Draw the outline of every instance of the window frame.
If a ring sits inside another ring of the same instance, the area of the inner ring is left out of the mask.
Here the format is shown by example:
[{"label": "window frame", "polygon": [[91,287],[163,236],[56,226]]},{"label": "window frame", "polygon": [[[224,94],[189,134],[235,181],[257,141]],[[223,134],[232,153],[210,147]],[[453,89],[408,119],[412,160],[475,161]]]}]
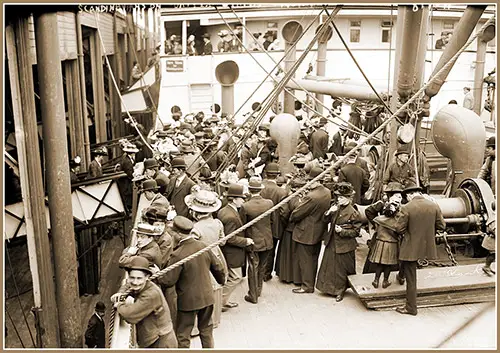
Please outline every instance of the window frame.
[{"label": "window frame", "polygon": [[[360,20],[349,20],[349,42],[352,43],[360,43],[361,41],[361,32],[362,20],[358,19]],[[353,32],[354,34],[357,30],[358,34],[358,39],[357,41],[353,41]]]}]

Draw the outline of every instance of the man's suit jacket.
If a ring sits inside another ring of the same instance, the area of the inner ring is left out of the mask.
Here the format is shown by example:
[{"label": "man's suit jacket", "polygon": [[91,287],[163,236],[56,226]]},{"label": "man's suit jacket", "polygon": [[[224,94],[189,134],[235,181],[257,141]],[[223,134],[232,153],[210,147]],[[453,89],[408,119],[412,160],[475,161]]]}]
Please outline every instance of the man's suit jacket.
[{"label": "man's suit jacket", "polygon": [[178,187],[175,186],[177,177],[171,179],[167,188],[166,196],[170,203],[174,205],[177,214],[185,217],[189,217],[189,210],[187,206],[184,201],[185,196],[191,193],[191,188],[196,184],[186,175]]},{"label": "man's suit jacket", "polygon": [[322,129],[319,129],[311,134],[309,146],[314,158],[326,158],[326,154],[328,151],[328,145],[329,137],[327,132]]},{"label": "man's suit jacket", "polygon": [[162,264],[162,255],[159,246],[154,240],[142,248],[138,249],[137,254],[135,255],[130,255],[128,252],[128,247],[123,250],[122,254],[119,259],[119,267],[125,268],[130,265],[131,258],[134,256],[141,256],[145,258],[149,261],[150,267],[154,264],[161,268]]},{"label": "man's suit jacket", "polygon": [[[274,181],[264,180],[263,184],[265,187],[260,194],[263,198],[273,201],[274,206],[282,200],[288,195],[287,191],[277,185]],[[280,209],[274,211],[274,221],[272,227],[272,231],[273,237],[277,239],[281,239],[285,227],[283,223],[280,218]]]},{"label": "man's suit jacket", "polygon": [[103,319],[98,317],[95,312],[90,319],[87,328],[85,332],[85,344],[90,348],[105,348],[105,325]]},{"label": "man's suit jacket", "polygon": [[399,259],[405,261],[415,261],[420,258],[434,259],[437,258],[437,251],[435,241],[436,232],[445,230],[445,222],[440,207],[433,202],[419,195],[409,202],[401,207],[402,212],[407,214],[408,220],[407,227],[402,240],[400,248]]},{"label": "man's suit jacket", "polygon": [[92,160],[89,166],[89,169],[87,178],[94,178],[101,177],[103,174],[102,167],[96,160]]},{"label": "man's suit jacket", "polygon": [[[246,239],[244,236],[244,231],[230,238],[221,248],[229,268],[236,268],[244,266],[245,262],[245,255]],[[242,226],[243,224],[238,211],[231,206],[229,204],[218,211],[217,218],[224,224],[224,233],[226,236]]]},{"label": "man's suit jacket", "polygon": [[[218,284],[225,285],[226,274],[222,262],[216,257],[212,251],[208,251],[202,254],[169,272],[158,279],[161,284],[170,287],[175,285],[178,298],[178,309],[182,311],[192,311],[201,309],[214,304],[214,299],[212,283],[210,275],[211,272]],[[206,247],[204,243],[193,238],[189,238],[181,241],[170,257],[167,266],[171,265]]]},{"label": "man's suit jacket", "polygon": [[165,193],[169,182],[169,178],[163,173],[159,171],[157,171],[155,176],[154,178],[158,186],[159,187],[158,192],[163,195]]},{"label": "man's suit jacket", "polygon": [[362,196],[368,189],[370,185],[368,176],[366,172],[360,167],[354,163],[349,163],[340,169],[338,181],[341,182],[346,181],[352,184],[355,191],[355,194],[353,200],[354,204],[360,204]]},{"label": "man's suit jacket", "polygon": [[344,154],[344,147],[342,143],[342,138],[340,132],[335,133],[332,140],[332,145],[329,150],[329,152],[333,153],[337,156],[340,156]]},{"label": "man's suit jacket", "polygon": [[308,192],[308,193],[301,201],[299,205],[293,210],[290,216],[290,221],[295,223],[295,227],[293,231],[292,238],[295,241],[302,244],[313,245],[320,243],[327,229],[327,225],[323,220],[324,213],[329,209],[331,200],[331,191],[324,186],[320,185]]},{"label": "man's suit jacket", "polygon": [[124,155],[123,153],[120,163],[120,169],[127,174],[128,178],[131,179],[133,178],[134,166],[134,164],[128,155],[125,153]]},{"label": "man's suit jacket", "polygon": [[[245,237],[253,239],[254,244],[248,248],[254,251],[265,251],[273,248],[272,232],[273,214],[272,212],[271,214],[265,217],[252,226],[245,230]],[[242,222],[245,224],[256,218],[273,207],[273,203],[271,200],[265,199],[259,195],[253,195],[251,199],[243,204],[239,211]]]},{"label": "man's suit jacket", "polygon": [[[331,223],[330,229],[324,239],[325,246],[328,246],[331,241],[335,241],[335,252],[338,254],[346,253],[355,250],[358,244],[355,238],[360,236],[360,231],[362,224],[359,212],[351,205],[348,205],[331,214],[328,216],[324,216],[324,220]],[[335,232],[335,225],[338,225],[342,227],[342,232]]]}]

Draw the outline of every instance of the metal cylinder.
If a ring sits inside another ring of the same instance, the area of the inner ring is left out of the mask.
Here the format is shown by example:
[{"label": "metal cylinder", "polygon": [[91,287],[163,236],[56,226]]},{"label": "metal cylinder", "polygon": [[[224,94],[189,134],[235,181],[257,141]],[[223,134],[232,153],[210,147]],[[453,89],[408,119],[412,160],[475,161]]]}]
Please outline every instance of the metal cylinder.
[{"label": "metal cylinder", "polygon": [[477,48],[476,55],[474,79],[474,85],[473,89],[474,103],[473,109],[476,114],[480,115],[482,103],[483,84],[485,62],[487,43],[495,37],[495,25],[489,25],[480,35],[477,40]]},{"label": "metal cylinder", "polygon": [[459,197],[455,198],[442,198],[436,199],[436,202],[439,206],[443,215],[443,218],[447,219],[456,218],[462,218],[468,216],[467,210],[466,201]]},{"label": "metal cylinder", "polygon": [[[286,23],[283,27],[282,31],[282,35],[285,41],[285,52],[288,53],[285,59],[285,66],[284,71],[289,72],[292,68],[296,60],[296,42],[300,37],[303,31],[302,25],[298,22],[293,20]],[[284,92],[284,112],[289,114],[294,115],[295,111],[295,100],[292,93]]]},{"label": "metal cylinder", "polygon": [[468,178],[476,178],[482,165],[484,153],[484,148],[486,136],[485,128],[479,116],[470,110],[454,104],[444,106],[435,116],[432,127],[432,134],[433,142],[438,152],[444,156],[450,158],[454,174],[451,195],[453,195],[462,181]]},{"label": "metal cylinder", "polygon": [[236,62],[229,60],[221,63],[216,67],[215,73],[217,81],[221,84],[221,113],[224,114],[224,113],[232,115],[234,114],[234,84],[237,80],[239,76],[239,68]]},{"label": "metal cylinder", "polygon": [[[397,82],[397,91],[400,97],[404,99],[409,97],[413,90],[415,79],[415,75],[417,72],[417,63],[420,39],[422,25],[426,23],[426,19],[423,11],[413,11],[412,6],[408,5],[403,7],[404,15],[404,27],[402,35],[404,39],[401,50],[401,56],[399,64],[399,72]],[[398,11],[398,20],[399,18],[399,9]],[[418,75],[422,75],[421,71]]]},{"label": "metal cylinder", "polygon": [[[317,65],[317,76],[321,77],[325,77],[326,72],[327,50],[327,43],[331,39],[333,32],[331,24],[323,33],[318,39]],[[323,94],[319,93],[316,93],[316,97],[319,102],[323,103],[324,99]],[[323,113],[323,105],[318,103],[316,109],[319,113]],[[316,28],[316,34],[322,26],[321,25]]]},{"label": "metal cylinder", "polygon": [[298,122],[294,115],[283,113],[277,115],[271,122],[270,127],[270,136],[278,143],[279,163],[281,174],[291,173],[293,170],[293,166],[289,161],[292,156],[296,154],[298,141],[300,134],[300,127]]},{"label": "metal cylinder", "polygon": [[[294,82],[290,81],[285,85],[289,88],[301,90],[302,88],[310,92],[320,93],[336,97],[344,97],[362,100],[379,101],[377,95],[369,87],[365,87],[354,85],[320,81],[313,80],[301,79]],[[383,99],[387,96],[387,92],[381,92],[381,96]]]},{"label": "metal cylinder", "polygon": [[[433,72],[430,76],[434,76],[437,72],[441,70],[460,49],[466,43],[486,8],[486,5],[471,5],[466,8],[455,29],[451,38],[439,60]],[[440,74],[438,78],[426,88],[425,92],[426,96],[431,97],[435,96],[440,90],[453,66],[454,65],[450,65],[447,70]]]},{"label": "metal cylinder", "polygon": [[41,110],[43,125],[43,134],[44,150],[46,158],[46,175],[54,262],[56,289],[59,319],[61,347],[66,348],[82,348],[82,342],[81,321],[76,252],[72,208],[66,127],[63,87],[59,46],[57,12],[40,14],[35,17],[35,35]]}]

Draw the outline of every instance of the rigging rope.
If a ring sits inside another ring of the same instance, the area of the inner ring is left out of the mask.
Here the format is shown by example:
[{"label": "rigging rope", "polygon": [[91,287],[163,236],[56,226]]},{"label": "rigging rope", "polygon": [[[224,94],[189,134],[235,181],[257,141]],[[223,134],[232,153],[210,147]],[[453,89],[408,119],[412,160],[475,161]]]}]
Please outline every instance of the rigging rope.
[{"label": "rigging rope", "polygon": [[[10,320],[13,327],[20,342],[22,346],[22,348],[26,348],[21,337],[16,325],[10,314],[9,310],[8,310],[7,306],[5,306],[5,310]],[[35,346],[36,345],[32,346],[35,347]]]},{"label": "rigging rope", "polygon": [[[311,180],[268,210],[249,222],[224,237],[193,254],[157,272],[150,277],[150,280],[154,280],[179,267],[198,256],[214,248],[227,242],[229,239],[255,224],[275,211],[280,207],[289,201],[295,196],[309,188],[314,183],[322,179],[328,173],[336,168],[342,163],[344,159],[349,157],[355,153],[371,138],[380,132],[399,114],[403,111],[421,95],[425,90],[429,86],[444,72],[451,66],[461,53],[467,48],[483,29],[495,21],[495,17],[491,17],[484,25],[436,74],[430,78],[428,82],[424,85],[386,120],[366,138],[361,138],[359,143],[350,151],[344,156],[338,160],[320,174]],[[122,294],[127,295],[129,292]],[[321,33],[322,31],[317,32]]]},{"label": "rigging rope", "polygon": [[[259,85],[251,94],[247,99],[239,108],[233,115],[233,117],[237,115],[243,108],[244,106],[261,86],[263,85],[276,69],[280,67],[281,62],[284,61],[289,52],[293,49],[289,48],[286,52],[284,56],[277,62],[271,71],[267,73],[266,77],[263,79]],[[209,160],[212,158],[227,145],[230,138],[234,136],[239,130],[243,128],[248,121],[254,116],[251,113],[248,118],[244,121],[242,125],[233,132],[228,140],[215,151],[212,154],[207,160]],[[188,167],[187,170],[195,163],[208,148],[211,142],[215,141],[215,139],[219,136],[215,135],[207,145]],[[300,34],[299,40],[305,35],[306,31],[302,31],[304,32]],[[202,167],[201,166],[192,174],[196,174]],[[320,16],[322,12],[321,11],[314,20]],[[308,30],[312,25],[313,21],[307,28]],[[217,10],[217,6],[214,6],[216,10]]]},{"label": "rigging rope", "polygon": [[147,141],[138,128],[137,123],[134,118],[130,114],[128,110],[121,94],[115,78],[110,65],[108,57],[106,53],[106,49],[104,45],[99,23],[99,15],[97,12],[93,12],[96,20],[97,30],[100,41],[103,51],[106,63],[115,88],[118,95],[122,104],[125,109],[127,116],[128,116],[132,126],[133,126],[144,143],[153,153],[154,151],[151,145]]},{"label": "rigging rope", "polygon": [[[367,133],[353,124],[349,121],[344,119],[338,114],[334,112],[321,101],[313,94],[305,89],[302,85],[293,78],[290,80],[294,83],[302,90],[306,93],[306,97],[309,97],[315,101],[315,102],[323,107],[332,115],[336,117],[357,131],[355,132],[366,136]],[[307,103],[307,98],[304,102],[296,96],[291,89],[285,88],[286,92],[291,95],[305,106],[318,115],[323,117],[323,114],[316,110],[314,106],[312,106]],[[254,40],[263,52],[274,62],[275,62],[274,58],[268,52],[259,42]],[[245,46],[241,44],[250,55],[266,73],[267,71]],[[236,17],[240,22],[242,22],[238,15],[231,6],[229,6]],[[232,31],[231,27],[224,19],[221,14],[219,14],[226,25],[230,31]],[[329,121],[335,125],[342,126],[342,125],[332,120],[327,117],[324,117]],[[340,11],[340,7],[338,7],[333,10],[335,15]],[[246,26],[242,26],[250,35],[253,39],[253,37],[251,33]],[[314,23],[316,19],[313,20],[313,21],[303,33],[307,32],[307,29],[311,27],[312,23]],[[306,119],[310,120],[308,114]],[[277,79],[273,78],[276,83]],[[286,57],[287,53],[283,56]],[[353,130],[347,129],[345,129],[351,131]],[[297,39],[296,43],[299,41]]]}]

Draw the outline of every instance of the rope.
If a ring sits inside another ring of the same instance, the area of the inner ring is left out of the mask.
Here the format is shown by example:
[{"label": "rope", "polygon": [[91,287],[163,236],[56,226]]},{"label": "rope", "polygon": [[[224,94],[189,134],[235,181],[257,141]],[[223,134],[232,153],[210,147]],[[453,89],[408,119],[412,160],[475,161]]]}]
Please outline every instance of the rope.
[{"label": "rope", "polygon": [[[333,112],[321,101],[313,94],[305,89],[302,85],[293,78],[291,80],[302,90],[312,99],[317,103],[322,106],[333,115],[339,119],[343,122],[353,127],[356,131],[352,131],[358,133],[366,136],[367,133],[353,124],[347,120],[345,120],[339,115]],[[304,102],[294,94],[292,89],[285,88],[286,92],[291,95],[305,106],[318,115],[323,116],[320,112],[316,110],[314,106],[307,104],[307,98]],[[243,47],[256,63],[266,72],[267,71],[245,46],[241,43]],[[257,45],[260,47],[261,51],[265,52],[270,59],[275,62],[274,58],[270,55],[268,51],[256,40]],[[221,14],[219,14],[226,25],[230,31],[232,31],[231,27],[225,20]],[[329,121],[335,125],[340,126],[342,125],[334,121],[325,116],[325,118]],[[316,19],[314,19],[308,27],[302,32],[305,33],[309,29]],[[242,22],[236,12],[229,6],[238,20]],[[337,7],[333,12],[334,16],[340,11],[340,7]],[[253,39],[253,36],[246,26],[243,26],[247,32]],[[271,78],[276,82],[279,82],[275,77]],[[310,120],[309,116],[307,114],[307,119]],[[284,57],[288,56],[285,53]],[[345,129],[351,131],[353,130],[347,129]]]},{"label": "rope", "polygon": [[[278,61],[270,72],[268,72],[266,76],[252,93],[233,115],[234,117],[241,111],[243,107],[250,99],[255,93],[266,81],[272,74],[276,69],[280,67],[281,62],[284,61],[288,54],[293,48],[289,48],[285,53],[285,55]],[[214,151],[207,160],[209,160],[212,158],[227,145],[229,141],[236,133],[238,131],[243,128],[249,119],[253,118],[252,113],[245,121],[242,125],[235,130],[224,144]],[[197,161],[208,148],[211,142],[215,141],[218,136],[216,135],[207,145],[192,163],[186,168],[188,169]],[[313,21],[309,25],[306,30],[310,28],[316,19],[321,15],[322,10]],[[303,37],[306,32],[307,31],[303,31],[299,38],[299,40]],[[192,174],[196,174],[202,168],[200,167]],[[218,10],[217,6],[214,6],[217,12]],[[230,28],[231,32],[233,30]],[[236,35],[235,37],[239,39]],[[264,101],[268,98],[266,97]]]},{"label": "rope", "polygon": [[35,341],[28,322],[22,303],[20,299],[20,294],[16,279],[12,267],[11,259],[10,257],[9,250],[6,246],[6,252],[9,265],[9,267],[12,277],[16,291],[19,304],[24,320],[25,323],[28,329],[29,334],[34,348],[35,347],[36,347]]},{"label": "rope", "polygon": [[115,78],[111,68],[107,54],[105,54],[106,51],[102,37],[100,29],[99,20],[99,16],[97,12],[94,12],[94,16],[96,20],[97,30],[104,55],[107,66],[114,86],[127,115],[128,116],[132,126],[133,126],[144,143],[153,153],[154,150],[141,133],[137,126],[137,122],[135,120],[130,114],[128,110],[121,94]]},{"label": "rope", "polygon": [[[438,72],[394,113],[366,138],[362,138],[356,146],[344,156],[325,170],[320,174],[290,195],[268,210],[236,230],[201,250],[159,271],[151,276],[149,280],[154,280],[179,267],[200,255],[209,251],[213,248],[222,244],[234,236],[252,226],[275,211],[294,197],[305,190],[314,183],[320,180],[328,173],[342,163],[344,159],[349,157],[359,150],[367,141],[385,128],[393,118],[403,111],[424,92],[426,88],[436,80],[458,57],[472,42],[479,34],[475,34]],[[492,17],[484,25],[478,33],[495,21],[495,17]],[[322,33],[321,29],[318,33]],[[128,292],[123,294],[130,294]]]}]

